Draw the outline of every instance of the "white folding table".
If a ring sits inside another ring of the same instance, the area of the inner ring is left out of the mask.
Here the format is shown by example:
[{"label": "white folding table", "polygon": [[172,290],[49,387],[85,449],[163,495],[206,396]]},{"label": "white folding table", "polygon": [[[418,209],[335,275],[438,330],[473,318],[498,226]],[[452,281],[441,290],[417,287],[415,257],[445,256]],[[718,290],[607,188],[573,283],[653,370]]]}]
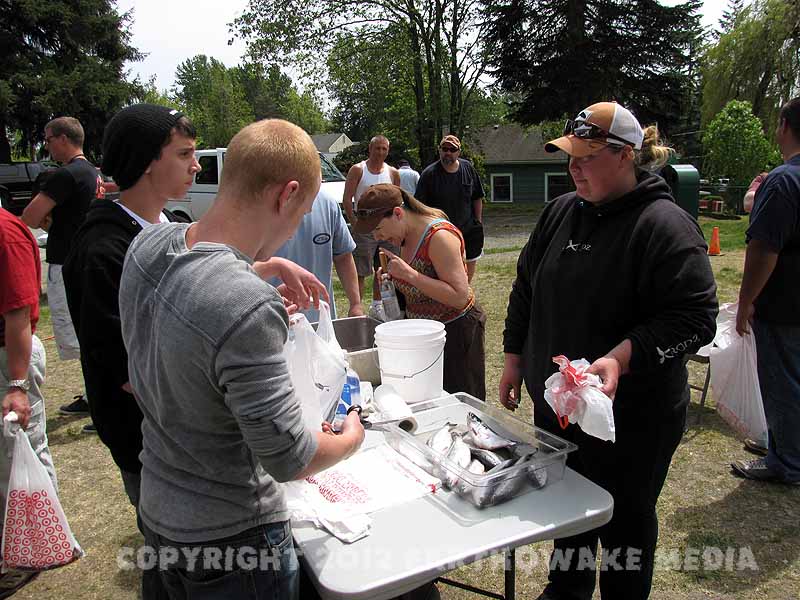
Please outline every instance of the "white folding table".
[{"label": "white folding table", "polygon": [[[372,535],[351,544],[345,544],[327,533],[310,525],[293,526],[295,541],[309,577],[324,600],[384,600],[408,592],[460,566],[503,552],[509,553],[510,570],[506,575],[505,595],[489,594],[494,597],[514,598],[514,549],[535,542],[579,534],[607,523],[612,516],[613,500],[609,493],[567,467],[562,480],[493,507],[478,509],[449,492],[439,491],[433,495],[372,513]],[[368,431],[364,447],[371,447],[383,441],[380,431]]]}]

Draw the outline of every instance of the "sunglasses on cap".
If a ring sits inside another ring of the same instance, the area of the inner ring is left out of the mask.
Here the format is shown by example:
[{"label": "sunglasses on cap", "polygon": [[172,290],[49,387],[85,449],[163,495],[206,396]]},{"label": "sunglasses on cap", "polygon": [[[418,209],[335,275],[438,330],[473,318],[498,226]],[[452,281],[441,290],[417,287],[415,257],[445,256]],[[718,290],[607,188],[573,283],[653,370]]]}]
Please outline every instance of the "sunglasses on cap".
[{"label": "sunglasses on cap", "polygon": [[443,145],[438,148],[442,151],[449,153],[454,153],[460,151],[458,150],[460,149],[453,146],[447,145]]},{"label": "sunglasses on cap", "polygon": [[394,207],[389,208],[383,207],[378,208],[364,209],[358,209],[354,210],[354,214],[357,218],[362,219],[368,218],[376,214],[381,213],[385,213],[385,216],[388,216],[393,213]]},{"label": "sunglasses on cap", "polygon": [[635,144],[611,133],[604,129],[594,124],[581,119],[570,119],[566,121],[562,135],[566,136],[571,134],[580,139],[612,139],[634,147]]}]

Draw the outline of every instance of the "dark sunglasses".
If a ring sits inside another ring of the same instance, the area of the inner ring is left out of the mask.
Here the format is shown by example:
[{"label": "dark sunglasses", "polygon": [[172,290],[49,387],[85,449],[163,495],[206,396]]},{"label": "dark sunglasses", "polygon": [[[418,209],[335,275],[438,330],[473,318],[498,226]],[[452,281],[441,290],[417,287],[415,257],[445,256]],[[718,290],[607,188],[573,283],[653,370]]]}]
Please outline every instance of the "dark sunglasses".
[{"label": "dark sunglasses", "polygon": [[566,121],[562,135],[566,136],[571,134],[580,139],[613,139],[634,147],[635,144],[611,133],[594,124],[588,122],[582,119],[570,119]]},{"label": "dark sunglasses", "polygon": [[386,217],[390,216],[393,212],[393,208],[388,209],[384,207],[379,208],[365,209],[358,209],[354,210],[355,216],[359,219],[364,219],[373,216],[378,213],[386,213],[381,216]]},{"label": "dark sunglasses", "polygon": [[440,146],[439,149],[444,152],[449,153],[454,153],[459,151],[459,148],[456,148],[452,146]]}]

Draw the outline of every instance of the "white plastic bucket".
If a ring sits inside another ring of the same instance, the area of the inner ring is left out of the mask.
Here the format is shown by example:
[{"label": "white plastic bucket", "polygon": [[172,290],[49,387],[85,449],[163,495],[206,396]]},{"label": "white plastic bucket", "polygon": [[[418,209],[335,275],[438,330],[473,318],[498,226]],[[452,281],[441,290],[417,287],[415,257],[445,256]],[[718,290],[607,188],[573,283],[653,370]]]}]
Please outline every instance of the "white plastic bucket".
[{"label": "white plastic bucket", "polygon": [[401,397],[410,404],[440,397],[443,393],[443,364],[446,335],[444,324],[437,321],[425,319],[403,319],[382,324],[375,328],[375,341],[379,357],[382,384],[391,384]]}]

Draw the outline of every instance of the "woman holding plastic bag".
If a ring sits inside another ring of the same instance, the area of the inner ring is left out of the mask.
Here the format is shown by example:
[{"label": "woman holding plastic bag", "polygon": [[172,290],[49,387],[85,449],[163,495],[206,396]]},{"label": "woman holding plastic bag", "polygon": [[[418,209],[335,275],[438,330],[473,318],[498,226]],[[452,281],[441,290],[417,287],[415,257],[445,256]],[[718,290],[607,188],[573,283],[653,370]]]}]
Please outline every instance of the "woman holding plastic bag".
[{"label": "woman holding plastic bag", "polygon": [[[650,591],[657,534],[656,502],[683,431],[689,394],[683,357],[713,339],[717,309],[716,289],[701,231],[693,218],[676,205],[664,180],[651,172],[666,162],[670,150],[660,145],[655,126],[644,131],[632,113],[616,103],[600,102],[585,109],[565,127],[564,135],[544,146],[549,153],[561,150],[570,155],[569,168],[577,189],[548,203],[518,261],[517,274],[510,296],[504,335],[505,364],[500,383],[500,401],[512,411],[519,406],[522,380],[533,399],[536,425],[579,444],[578,451],[571,454],[567,464],[610,492],[615,499],[614,515],[607,525],[583,534],[555,541],[556,555],[567,557],[551,575],[541,599],[591,599],[595,585],[594,559],[599,539],[606,554],[600,580],[602,598],[646,599]],[[558,369],[552,358],[559,355],[591,362],[585,373],[598,375],[603,382],[601,390],[612,400],[617,441],[603,441],[564,421],[565,429],[544,399],[545,380]]]},{"label": "woman holding plastic bag", "polygon": [[358,233],[372,233],[377,241],[386,240],[400,248],[400,257],[382,249],[389,259],[386,271],[406,300],[406,317],[437,320],[445,324],[446,336],[443,366],[443,388],[449,392],[464,392],[485,400],[485,360],[484,347],[485,315],[475,300],[475,294],[468,282],[462,233],[446,217],[442,211],[428,207],[397,186],[389,184],[378,184],[370,187],[359,199],[354,230]]}]

